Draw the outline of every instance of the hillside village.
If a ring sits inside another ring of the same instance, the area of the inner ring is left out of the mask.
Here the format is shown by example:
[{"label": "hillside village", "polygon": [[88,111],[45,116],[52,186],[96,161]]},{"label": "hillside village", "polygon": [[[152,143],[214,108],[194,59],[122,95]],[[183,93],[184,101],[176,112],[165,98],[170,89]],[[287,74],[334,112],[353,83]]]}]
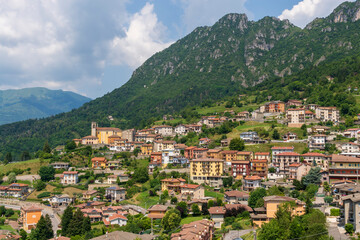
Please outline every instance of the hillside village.
[{"label": "hillside village", "polygon": [[[95,121],[89,127],[90,135],[69,141],[66,145],[51,150],[46,142],[43,151],[37,154],[40,159],[38,175],[31,175],[33,170],[14,167],[6,172],[7,180],[0,188],[1,199],[20,208],[18,221],[6,219],[5,224],[15,225],[31,236],[36,234],[37,225],[44,215],[50,212],[53,230],[65,239],[78,234],[86,239],[106,239],[101,237],[105,232],[121,234],[131,232],[133,238],[150,239],[218,239],[241,230],[246,239],[262,238],[265,224],[276,218],[275,211],[289,203],[293,206],[292,215],[321,214],[328,220],[317,223],[344,236],[346,231],[350,233],[360,231],[356,218],[360,214],[356,207],[360,198],[360,190],[357,186],[360,157],[360,128],[346,128],[336,107],[321,107],[298,100],[290,100],[286,103],[279,101],[267,102],[255,110],[235,112],[231,107],[219,113],[202,116],[197,122],[181,123],[172,116],[168,115],[148,128],[122,130],[115,127],[99,127]],[[91,231],[74,233],[64,225],[66,212],[70,212],[74,219],[78,213]],[[319,209],[315,213],[308,209]],[[359,120],[354,118],[354,125]]]}]

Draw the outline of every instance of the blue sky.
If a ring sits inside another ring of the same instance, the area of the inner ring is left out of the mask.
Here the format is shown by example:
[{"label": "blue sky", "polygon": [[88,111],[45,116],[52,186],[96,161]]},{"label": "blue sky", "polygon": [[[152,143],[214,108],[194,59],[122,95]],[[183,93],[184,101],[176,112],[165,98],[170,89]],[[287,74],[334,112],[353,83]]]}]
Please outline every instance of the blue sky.
[{"label": "blue sky", "polygon": [[303,27],[315,18],[326,16],[345,0],[105,0],[10,0],[0,0],[0,89],[9,89],[29,87],[46,87],[52,89],[60,89],[73,91],[94,98],[99,97],[119,87],[129,79],[133,71],[153,54],[164,49],[199,26],[211,25],[224,15],[228,13],[246,13],[250,20],[258,20],[266,16],[275,16],[281,19],[288,19],[297,26]]}]

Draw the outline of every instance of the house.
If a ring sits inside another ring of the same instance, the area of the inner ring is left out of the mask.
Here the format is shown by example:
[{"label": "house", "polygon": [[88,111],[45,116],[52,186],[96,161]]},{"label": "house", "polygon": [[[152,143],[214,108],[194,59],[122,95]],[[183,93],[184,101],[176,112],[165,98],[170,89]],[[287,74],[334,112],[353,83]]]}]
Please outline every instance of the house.
[{"label": "house", "polygon": [[149,208],[148,211],[149,212],[147,216],[152,219],[162,219],[164,217],[168,207],[164,205],[161,205],[157,204],[159,205],[154,205]]},{"label": "house", "polygon": [[83,199],[86,200],[90,199],[94,197],[98,194],[98,191],[96,190],[89,190],[83,193]]},{"label": "house", "polygon": [[231,190],[233,191],[226,191],[224,194],[224,200],[228,203],[233,204],[237,204],[243,202],[247,202],[249,197],[249,194],[241,191],[235,190]]},{"label": "house", "polygon": [[160,152],[154,152],[151,154],[149,166],[148,167],[149,173],[153,173],[153,172],[156,166],[157,167],[161,167],[162,161],[162,153]]},{"label": "house", "polygon": [[202,125],[200,124],[187,124],[189,125],[185,125],[185,126],[187,130],[187,132],[191,132],[200,133],[202,132]]},{"label": "house", "polygon": [[300,216],[305,214],[305,203],[301,201],[294,198],[283,196],[279,196],[273,195],[275,196],[267,196],[263,198],[264,200],[264,207],[254,209],[254,213],[250,215],[252,220],[253,220],[254,225],[259,226],[260,228],[263,223],[267,223],[272,219],[276,217],[276,213],[280,205],[285,203],[288,202],[294,202],[295,204],[293,208],[292,209],[292,215],[295,216]]},{"label": "house", "polygon": [[95,145],[99,144],[98,139],[96,136],[85,136],[87,137],[83,137],[82,140],[82,145]]},{"label": "house", "polygon": [[243,187],[244,191],[250,191],[254,190],[259,187],[262,179],[260,176],[253,175],[255,176],[246,176],[243,181]]},{"label": "house", "polygon": [[105,169],[107,165],[107,159],[104,157],[95,157],[91,159],[92,163],[92,168],[100,168]]},{"label": "house", "polygon": [[69,167],[69,163],[65,162],[55,162],[53,163],[49,164],[52,166],[53,166],[54,169],[68,169]]},{"label": "house", "polygon": [[121,165],[120,161],[108,161],[106,164],[107,168],[111,170],[114,170],[121,166]]},{"label": "house", "polygon": [[328,169],[329,161],[331,157],[320,153],[314,152],[309,152],[307,153],[301,155],[301,156],[304,160],[304,162],[312,166],[317,166],[324,170]]},{"label": "house", "polygon": [[164,137],[169,136],[173,136],[174,134],[174,130],[172,126],[164,125],[160,125],[162,126],[154,126],[155,132],[155,134],[159,134]]},{"label": "house", "polygon": [[209,149],[207,152],[207,158],[214,158],[221,159],[222,157],[222,152],[221,154],[222,150],[220,149]]},{"label": "house", "polygon": [[187,129],[185,125],[179,124],[181,125],[176,126],[174,129],[175,134],[179,135],[182,136],[180,135],[185,135],[187,133]]},{"label": "house", "polygon": [[231,162],[237,160],[237,152],[239,151],[231,150],[225,150],[221,152],[222,156],[222,158],[225,162],[227,165],[231,165]]},{"label": "house", "polygon": [[251,161],[251,175],[255,175],[259,176],[264,179],[268,178],[267,177],[268,171],[268,163],[266,159],[260,160],[255,159]]},{"label": "house", "polygon": [[173,233],[171,236],[171,240],[185,240],[196,239],[207,240],[211,240],[213,239],[214,227],[214,222],[210,220],[206,219],[201,219],[203,220],[194,221],[188,224],[183,224],[179,233]]},{"label": "house", "polygon": [[118,202],[124,200],[125,200],[126,189],[124,188],[119,187],[115,186],[117,187],[112,187],[106,188],[106,193],[105,191],[106,198],[112,201]]},{"label": "house", "polygon": [[220,159],[200,158],[202,159],[196,159],[190,160],[190,179],[196,183],[198,184],[202,184],[203,183],[208,184],[213,187],[218,187],[222,186],[222,176],[224,172],[224,160]]},{"label": "house", "polygon": [[78,180],[78,172],[76,171],[64,171],[62,175],[60,176],[61,184],[67,185],[74,184],[72,185],[77,184]]},{"label": "house", "polygon": [[237,151],[236,158],[238,160],[251,161],[253,158],[253,154],[252,152],[240,151],[238,153]]},{"label": "house", "polygon": [[315,114],[315,113],[309,110],[306,110],[305,113],[305,119],[314,119],[316,115]]},{"label": "house", "polygon": [[16,190],[16,193],[22,195],[20,196],[27,194],[29,192],[29,188],[28,184],[20,183],[11,183],[8,187],[8,192],[10,193],[14,190]]},{"label": "house", "polygon": [[359,153],[360,151],[360,144],[351,142],[347,142],[349,143],[344,143],[341,145],[341,149],[342,153]]},{"label": "house", "polygon": [[359,209],[360,203],[360,193],[355,193],[357,194],[352,194],[345,196],[344,195],[341,199],[343,203],[342,211],[343,210],[345,224],[351,223],[353,225],[355,233],[360,231],[360,207]]},{"label": "house", "polygon": [[333,154],[331,157],[331,164],[329,167],[329,177],[330,181],[333,180],[354,180],[359,178],[359,174],[360,158],[346,156]]},{"label": "house", "polygon": [[246,142],[250,142],[255,140],[259,138],[258,134],[256,134],[258,133],[254,131],[250,131],[248,132],[244,132],[240,133],[240,138]]},{"label": "house", "polygon": [[295,180],[301,181],[302,177],[306,175],[307,175],[311,168],[312,167],[308,164],[300,163],[293,163],[289,165],[288,175],[287,175],[289,180]]},{"label": "house", "polygon": [[288,122],[288,127],[296,127],[300,128],[305,122],[305,109],[288,109],[286,113],[286,117]]},{"label": "house", "polygon": [[22,206],[20,210],[20,219],[19,219],[23,226],[23,230],[28,231],[36,227],[36,225],[40,219],[40,218],[42,215],[42,208],[34,205],[31,205],[27,206]]},{"label": "house", "polygon": [[173,163],[173,160],[176,155],[175,154],[175,150],[173,149],[166,149],[162,150],[162,167],[165,168],[166,168],[168,164]]},{"label": "house", "polygon": [[340,114],[336,107],[319,107],[315,110],[316,118],[316,119],[320,119],[318,120],[325,122],[330,121],[336,124],[340,121]]},{"label": "house", "polygon": [[288,167],[293,163],[300,163],[300,159],[301,155],[299,153],[293,152],[285,152],[277,154],[275,157],[274,157],[272,162],[273,166],[277,168],[279,172],[279,173],[283,174],[288,175]]},{"label": "house", "polygon": [[231,162],[231,176],[236,179],[241,179],[246,176],[250,175],[251,168],[250,161],[242,161],[236,160]]},{"label": "house", "polygon": [[308,141],[308,145],[310,150],[323,150],[325,149],[326,139],[326,135],[324,134],[315,134],[317,135],[309,136]]},{"label": "house", "polygon": [[169,179],[165,179],[161,180],[161,191],[163,191],[167,190],[167,191],[171,190],[175,190],[176,192],[180,192],[180,185],[186,184],[184,183],[187,181],[181,178],[167,178]]},{"label": "house", "polygon": [[189,198],[192,199],[202,199],[205,197],[204,188],[202,185],[194,184],[182,184],[184,185],[180,185],[180,191],[182,199],[185,200]]},{"label": "house", "polygon": [[153,145],[151,144],[143,144],[141,147],[141,156],[150,156],[153,151]]},{"label": "house", "polygon": [[101,209],[93,208],[84,208],[86,209],[81,209],[81,211],[84,215],[85,217],[89,217],[91,222],[94,223],[94,222],[98,222],[102,221],[102,211]]},{"label": "house", "polygon": [[221,228],[221,226],[224,222],[224,216],[226,211],[225,207],[221,206],[219,207],[211,207],[207,210],[209,211],[211,220],[214,222],[214,227],[217,228]]},{"label": "house", "polygon": [[294,133],[289,132],[287,133],[283,136],[283,140],[286,141],[293,141],[297,139],[297,135]]},{"label": "house", "polygon": [[194,148],[193,151],[193,156],[195,159],[200,158],[206,158],[208,149],[206,148]]},{"label": "house", "polygon": [[222,139],[220,143],[221,143],[221,147],[225,147],[229,146],[230,143],[232,139],[230,138],[226,138],[228,139]]},{"label": "house", "polygon": [[292,152],[294,151],[294,147],[292,146],[290,147],[273,147],[271,148],[272,154],[273,159],[277,154],[278,154],[286,152]]},{"label": "house", "polygon": [[244,120],[249,118],[250,117],[250,113],[247,111],[242,111],[244,112],[240,112],[236,115],[236,119],[240,121],[240,120]]},{"label": "house", "polygon": [[359,135],[360,131],[360,128],[353,128],[349,129],[345,130],[346,131],[342,134],[346,137],[351,138],[355,138],[357,139]]},{"label": "house", "polygon": [[255,159],[261,160],[266,159],[269,163],[271,159],[270,154],[269,152],[255,152],[254,155],[254,159]]},{"label": "house", "polygon": [[184,156],[189,159],[193,159],[194,157],[194,149],[198,148],[194,146],[189,146],[191,147],[186,147],[184,150]]},{"label": "house", "polygon": [[311,127],[312,134],[313,133],[322,134],[328,132],[330,129],[330,127],[324,126],[317,126],[319,125]]},{"label": "house", "polygon": [[287,101],[286,105],[288,108],[292,106],[299,107],[301,107],[303,105],[301,100],[296,100],[290,99],[292,100],[288,100],[288,103]]},{"label": "house", "polygon": [[312,110],[315,111],[318,107],[318,105],[316,104],[308,104],[307,106],[306,104],[306,109]]},{"label": "house", "polygon": [[129,142],[133,142],[135,139],[135,129],[126,129],[128,130],[124,130],[122,133],[122,139],[124,139],[128,141]]},{"label": "house", "polygon": [[122,138],[120,136],[116,135],[112,135],[108,137],[108,143],[107,144],[111,145],[115,144],[115,142],[120,140]]},{"label": "house", "polygon": [[63,206],[68,206],[72,201],[72,200],[69,196],[68,194],[63,194],[59,195],[56,195],[50,198],[49,199],[50,204],[54,207]]},{"label": "house", "polygon": [[260,112],[271,113],[281,113],[285,112],[285,103],[280,101],[272,101],[274,102],[269,102],[264,105],[265,106],[260,107]]},{"label": "house", "polygon": [[125,226],[127,223],[128,219],[124,216],[120,214],[116,214],[112,215],[107,218],[103,218],[103,221],[105,226],[114,225]]},{"label": "house", "polygon": [[199,145],[204,146],[202,145],[206,145],[207,146],[212,140],[208,138],[200,138],[199,141]]}]

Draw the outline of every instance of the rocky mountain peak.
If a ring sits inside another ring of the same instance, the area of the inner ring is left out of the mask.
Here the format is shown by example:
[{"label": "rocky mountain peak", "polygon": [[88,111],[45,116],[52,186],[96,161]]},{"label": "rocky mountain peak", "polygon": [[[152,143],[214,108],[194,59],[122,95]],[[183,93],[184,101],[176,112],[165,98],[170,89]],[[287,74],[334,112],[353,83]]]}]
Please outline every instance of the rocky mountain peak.
[{"label": "rocky mountain peak", "polygon": [[331,22],[336,23],[343,22],[345,23],[350,22],[354,22],[360,19],[360,0],[358,0],[354,2],[346,2],[337,7],[329,17]]}]

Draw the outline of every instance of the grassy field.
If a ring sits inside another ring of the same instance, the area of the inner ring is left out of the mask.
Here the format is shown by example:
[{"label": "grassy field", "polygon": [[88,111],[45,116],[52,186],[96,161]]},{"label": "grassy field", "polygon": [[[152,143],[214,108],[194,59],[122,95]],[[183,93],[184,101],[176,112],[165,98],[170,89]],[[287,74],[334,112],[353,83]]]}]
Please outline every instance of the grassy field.
[{"label": "grassy field", "polygon": [[26,175],[24,174],[37,174],[41,166],[45,166],[48,165],[49,160],[44,160],[40,161],[40,159],[33,159],[31,160],[19,162],[10,163],[6,165],[0,165],[0,174],[3,173],[5,174],[10,171],[16,168],[17,169],[25,170],[29,168],[31,169],[29,173],[26,171],[22,174]]},{"label": "grassy field", "polygon": [[159,201],[159,196],[151,197],[149,195],[148,191],[147,191],[136,194],[133,198],[132,198],[125,201],[123,202],[131,204],[135,204],[147,209],[148,208],[153,205],[157,204]]},{"label": "grassy field", "polygon": [[205,217],[201,216],[198,216],[194,217],[190,216],[190,217],[183,218],[180,223],[180,225],[187,224],[188,224],[195,221],[201,220]]},{"label": "grassy field", "polygon": [[9,225],[0,225],[0,230],[7,230],[13,232],[15,232],[15,230]]},{"label": "grassy field", "polygon": [[217,114],[222,113],[226,110],[233,110],[236,112],[246,111],[251,108],[255,110],[255,109],[259,108],[260,105],[258,104],[249,104],[245,106],[241,107],[237,107],[227,108],[225,107],[225,103],[220,103],[222,104],[212,107],[204,107],[196,109],[196,110],[200,115]]},{"label": "grassy field", "polygon": [[290,146],[294,146],[294,151],[300,153],[302,153],[307,146],[307,144],[305,143],[295,143],[288,142],[284,143],[269,143],[263,144],[245,145],[244,151],[261,152],[269,152],[271,151],[271,147],[275,146],[286,147]]},{"label": "grassy field", "polygon": [[224,194],[218,192],[210,191],[205,189],[205,196],[208,197],[219,198],[223,198],[224,196]]},{"label": "grassy field", "polygon": [[[51,185],[47,185],[45,189],[41,191],[35,191],[29,195],[28,199],[31,200],[40,200],[36,197],[40,194],[44,192],[50,192],[50,193],[54,192],[54,191],[56,187],[55,187]],[[81,194],[86,191],[82,190],[72,187],[67,187],[63,189],[61,193],[63,194],[67,194],[71,197],[74,197],[74,194]]]}]

